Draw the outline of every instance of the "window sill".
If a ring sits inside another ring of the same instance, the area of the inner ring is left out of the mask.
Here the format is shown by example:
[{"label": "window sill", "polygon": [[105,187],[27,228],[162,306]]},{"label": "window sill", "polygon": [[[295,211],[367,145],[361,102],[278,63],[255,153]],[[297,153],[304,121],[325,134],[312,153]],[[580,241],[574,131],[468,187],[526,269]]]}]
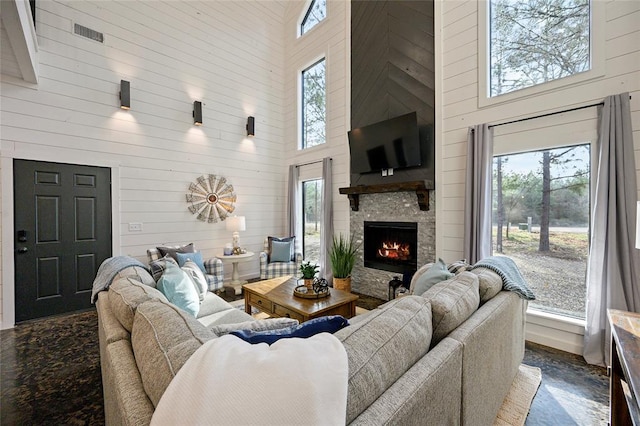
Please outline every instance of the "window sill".
[{"label": "window sill", "polygon": [[552,313],[533,308],[527,308],[527,318],[528,322],[537,323],[553,323],[557,324],[557,329],[573,332],[579,329],[582,335],[586,324],[585,320]]},{"label": "window sill", "polygon": [[546,312],[531,308],[527,310],[526,321],[526,340],[578,355],[582,354],[585,321],[580,319],[573,318]]}]

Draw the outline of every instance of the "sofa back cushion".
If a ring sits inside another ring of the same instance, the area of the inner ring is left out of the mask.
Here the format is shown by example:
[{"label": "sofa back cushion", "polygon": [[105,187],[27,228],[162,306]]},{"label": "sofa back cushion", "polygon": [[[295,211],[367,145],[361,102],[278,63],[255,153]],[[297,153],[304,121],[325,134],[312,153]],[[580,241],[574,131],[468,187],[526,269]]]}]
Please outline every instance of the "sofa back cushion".
[{"label": "sofa back cushion", "polygon": [[478,276],[479,280],[479,286],[480,304],[483,304],[497,295],[501,291],[503,286],[502,279],[497,273],[487,268],[479,267],[468,272],[470,272]]},{"label": "sofa back cushion", "polygon": [[478,276],[469,272],[462,272],[453,278],[434,285],[421,296],[431,301],[431,305],[433,318],[433,334],[431,342],[431,348],[461,324],[477,310],[479,305],[479,291]]},{"label": "sofa back cushion", "polygon": [[157,289],[143,283],[132,277],[127,277],[114,280],[109,288],[108,293],[109,302],[111,310],[122,326],[130,333],[132,328],[135,311],[140,304],[151,299],[159,299],[167,302],[166,297]]},{"label": "sofa back cushion", "polygon": [[127,278],[133,278],[137,281],[144,284],[152,287],[156,287],[156,282],[153,278],[149,271],[144,268],[137,266],[129,266],[118,272],[112,279],[112,283],[120,279]]},{"label": "sofa back cushion", "polygon": [[428,351],[432,333],[432,319],[430,302],[426,299],[416,296],[406,296],[395,300],[365,314],[351,325],[333,334],[343,343],[348,356],[349,370],[347,409],[347,424],[352,421],[381,395],[419,359]]},{"label": "sofa back cushion", "polygon": [[155,407],[169,384],[186,361],[204,342],[217,336],[208,330],[192,316],[173,305],[156,299],[147,301],[139,305],[135,313],[131,337],[132,346],[145,391]]}]

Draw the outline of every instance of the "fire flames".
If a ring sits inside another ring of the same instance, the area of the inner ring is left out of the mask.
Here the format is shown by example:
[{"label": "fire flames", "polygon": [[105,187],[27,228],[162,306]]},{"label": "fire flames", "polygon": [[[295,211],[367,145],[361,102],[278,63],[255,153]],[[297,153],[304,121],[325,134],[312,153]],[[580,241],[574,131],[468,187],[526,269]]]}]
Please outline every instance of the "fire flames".
[{"label": "fire flames", "polygon": [[382,247],[377,250],[377,256],[382,258],[405,261],[403,260],[409,260],[410,256],[410,249],[409,244],[405,244],[397,242],[383,242]]}]

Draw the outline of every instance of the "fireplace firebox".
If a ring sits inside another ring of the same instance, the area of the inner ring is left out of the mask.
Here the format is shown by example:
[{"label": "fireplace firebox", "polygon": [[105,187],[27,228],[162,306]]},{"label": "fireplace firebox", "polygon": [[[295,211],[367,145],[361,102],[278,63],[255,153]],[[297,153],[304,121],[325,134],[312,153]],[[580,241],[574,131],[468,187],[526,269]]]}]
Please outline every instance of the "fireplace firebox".
[{"label": "fireplace firebox", "polygon": [[363,244],[364,266],[366,267],[405,274],[411,272],[415,272],[417,265],[417,223],[413,222],[384,222],[364,221],[364,240]]}]

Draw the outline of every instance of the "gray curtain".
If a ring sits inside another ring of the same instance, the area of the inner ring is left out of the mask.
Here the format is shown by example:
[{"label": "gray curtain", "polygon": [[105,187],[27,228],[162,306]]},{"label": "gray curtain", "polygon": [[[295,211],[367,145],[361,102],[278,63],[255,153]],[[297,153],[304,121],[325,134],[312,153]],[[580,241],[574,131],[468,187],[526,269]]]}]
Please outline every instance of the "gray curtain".
[{"label": "gray curtain", "polygon": [[289,165],[288,192],[287,208],[288,216],[288,232],[287,236],[296,236],[296,240],[295,244],[296,248],[296,252],[299,252],[299,242],[302,238],[302,235],[297,235],[298,227],[298,203],[299,171],[297,165]]},{"label": "gray curtain", "polygon": [[590,248],[587,271],[587,298],[586,323],[584,341],[584,358],[589,364],[609,365],[610,349],[610,329],[607,316],[607,309],[616,309],[640,313],[640,252],[635,247],[635,213],[637,192],[633,137],[628,93],[607,97],[599,111],[597,152],[598,158],[596,189],[593,207]]},{"label": "gray curtain", "polygon": [[331,246],[334,232],[333,227],[333,195],[332,164],[331,158],[324,158],[322,162],[322,174],[323,184],[321,204],[322,206],[321,229],[320,250],[320,272],[319,276],[325,278],[330,282],[332,277],[332,270],[328,252]]},{"label": "gray curtain", "polygon": [[491,238],[492,214],[492,173],[493,151],[493,130],[486,124],[469,127],[468,134],[467,162],[465,186],[464,233],[464,256],[468,263],[473,264],[482,259],[491,255],[492,247]]}]

